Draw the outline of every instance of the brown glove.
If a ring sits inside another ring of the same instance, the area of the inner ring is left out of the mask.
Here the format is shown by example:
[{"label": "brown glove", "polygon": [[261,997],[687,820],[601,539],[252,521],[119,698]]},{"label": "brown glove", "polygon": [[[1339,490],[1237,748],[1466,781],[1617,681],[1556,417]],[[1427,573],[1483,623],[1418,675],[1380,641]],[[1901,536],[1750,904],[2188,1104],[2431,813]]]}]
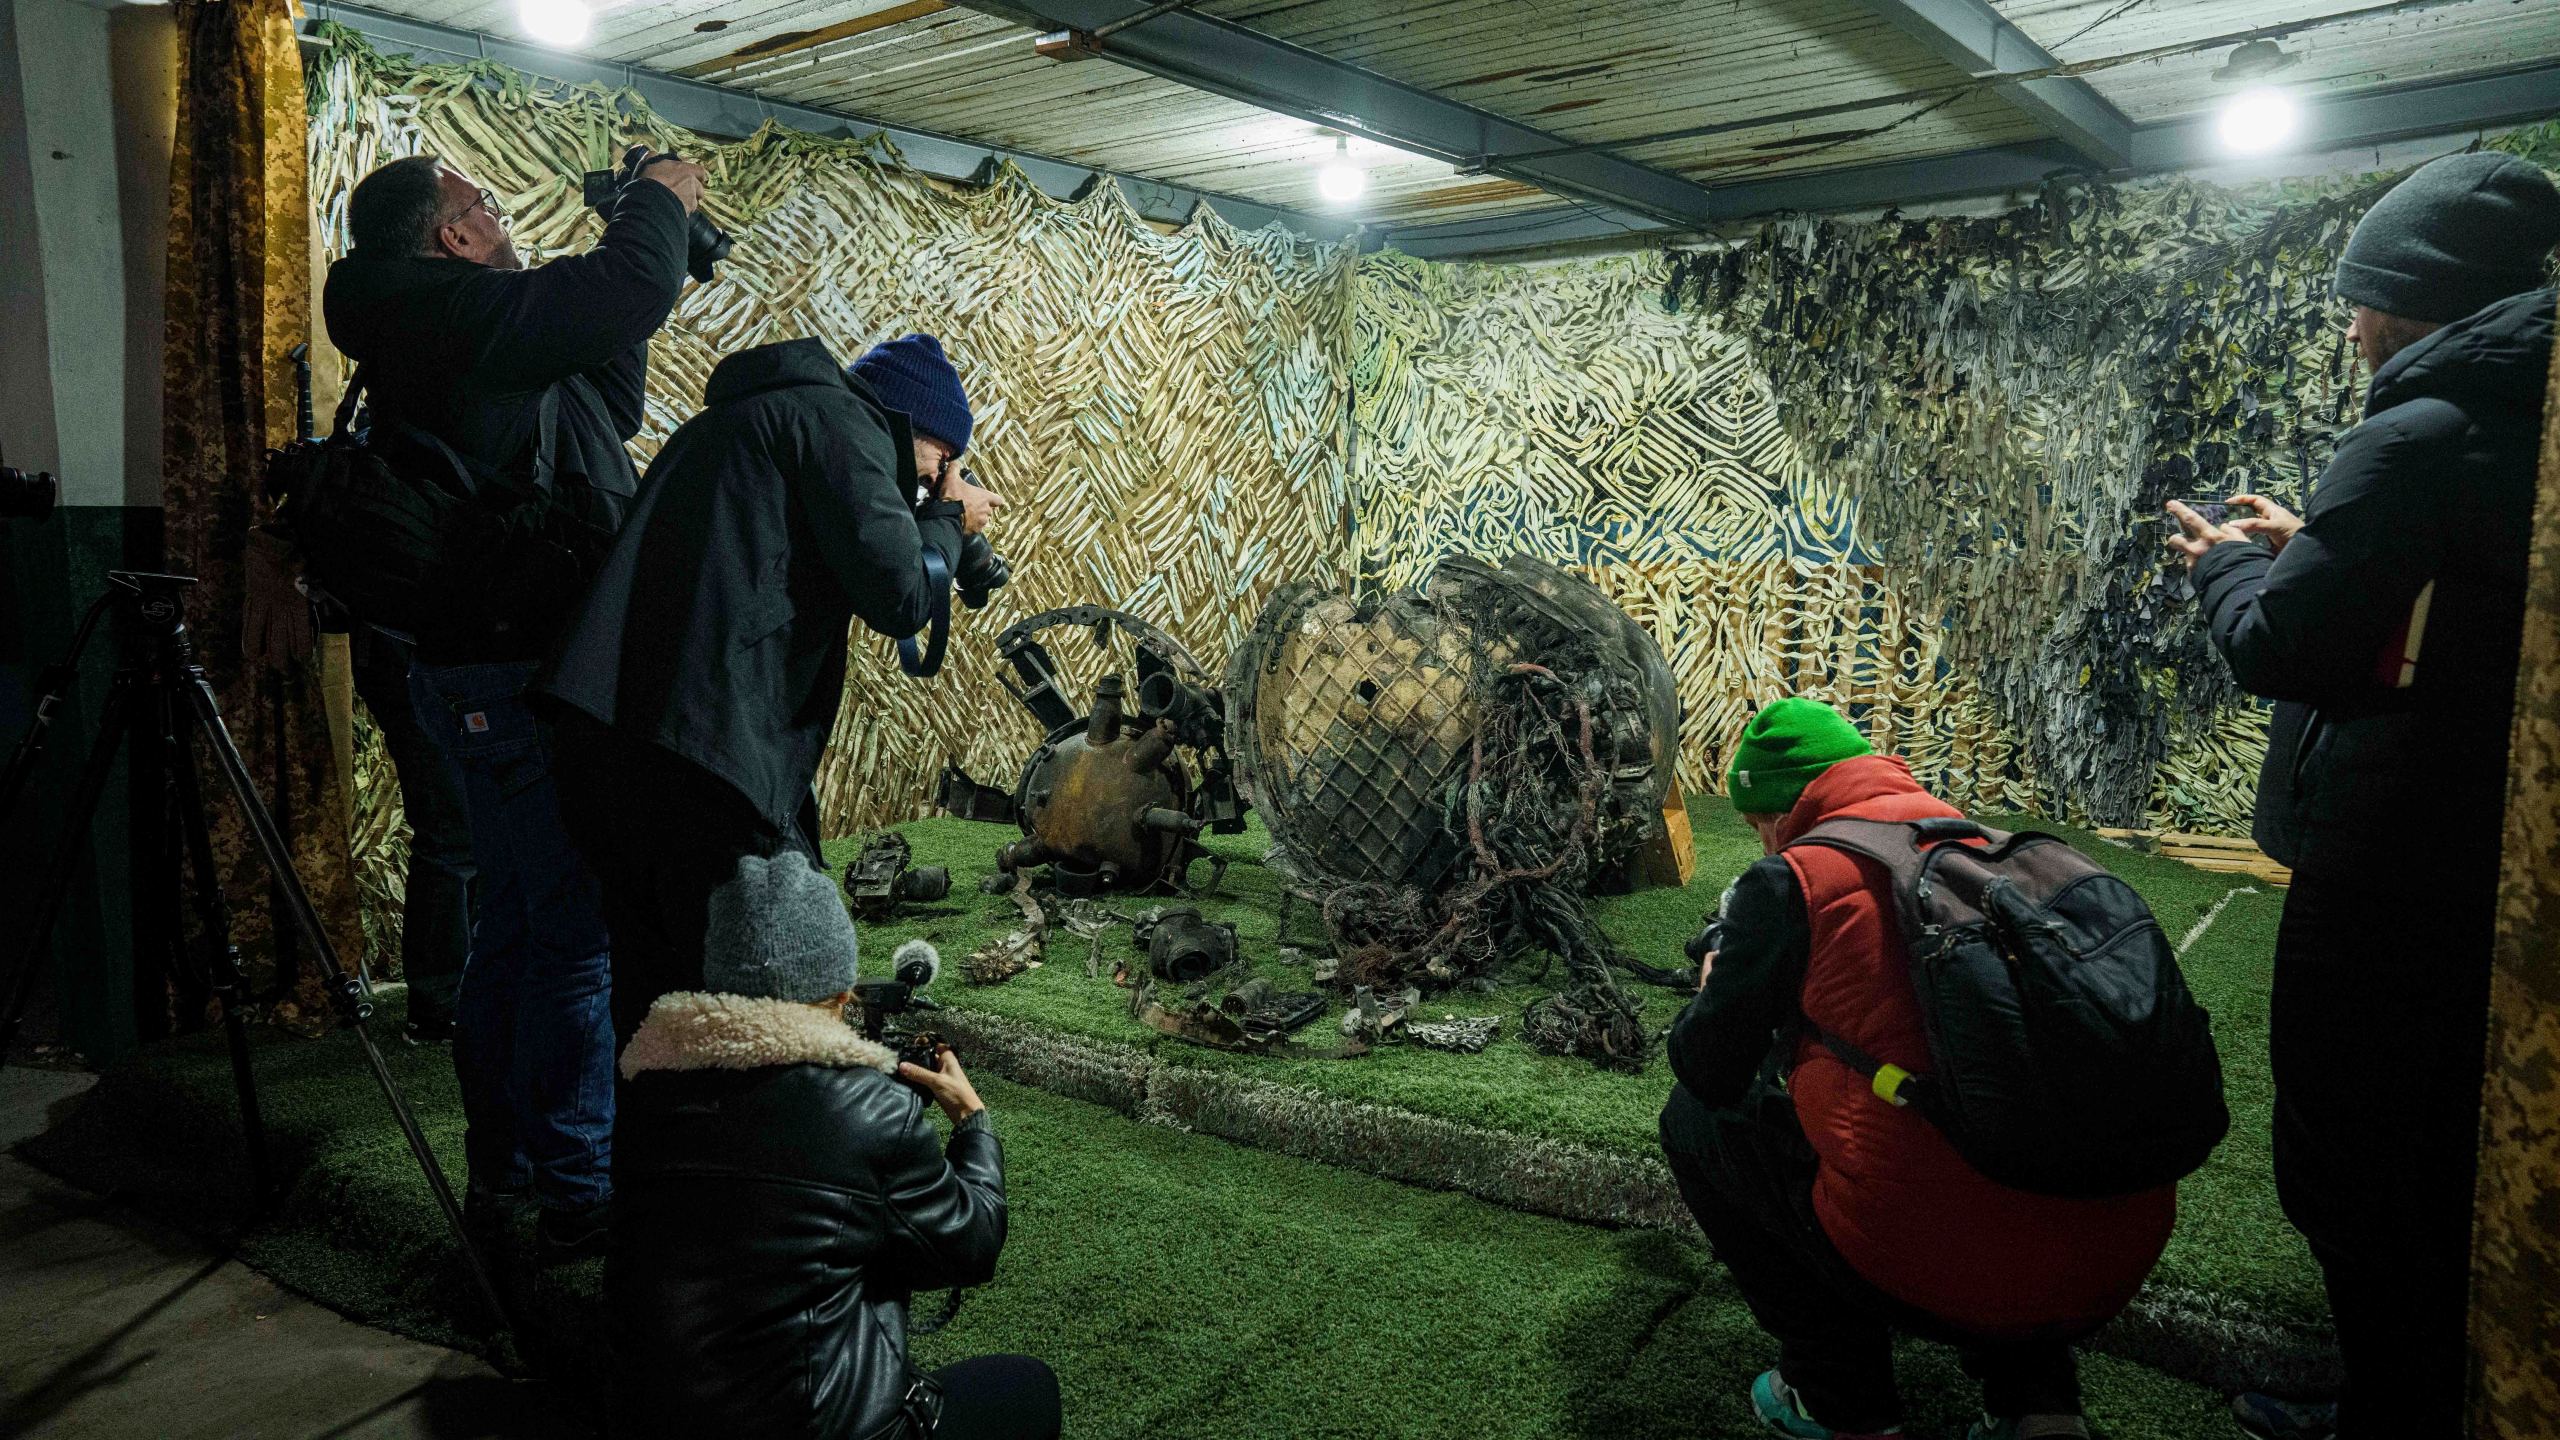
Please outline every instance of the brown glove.
[{"label": "brown glove", "polygon": [[249,535],[245,565],[245,597],[241,635],[242,660],[253,667],[284,669],[311,656],[316,646],[316,628],[311,603],[298,586],[301,565],[292,544],[282,537],[261,529],[253,529]]}]

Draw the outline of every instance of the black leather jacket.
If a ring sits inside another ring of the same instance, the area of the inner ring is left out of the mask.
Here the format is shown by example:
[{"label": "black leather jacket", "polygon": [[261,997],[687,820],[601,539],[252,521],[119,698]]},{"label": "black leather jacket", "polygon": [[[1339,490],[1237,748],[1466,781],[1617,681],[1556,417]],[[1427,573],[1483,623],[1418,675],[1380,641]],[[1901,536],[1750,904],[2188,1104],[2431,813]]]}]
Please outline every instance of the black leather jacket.
[{"label": "black leather jacket", "polygon": [[874,1440],[916,1436],[902,1405],[914,1377],[906,1358],[906,1307],[911,1292],[988,1281],[1007,1232],[1000,1146],[982,1114],[940,1143],[917,1093],[891,1078],[895,1056],[813,1007],[746,997],[684,993],[661,997],[622,1057],[625,1086],[616,1128],[616,1231],[604,1278],[618,1374],[611,1401],[615,1436],[774,1437]]}]

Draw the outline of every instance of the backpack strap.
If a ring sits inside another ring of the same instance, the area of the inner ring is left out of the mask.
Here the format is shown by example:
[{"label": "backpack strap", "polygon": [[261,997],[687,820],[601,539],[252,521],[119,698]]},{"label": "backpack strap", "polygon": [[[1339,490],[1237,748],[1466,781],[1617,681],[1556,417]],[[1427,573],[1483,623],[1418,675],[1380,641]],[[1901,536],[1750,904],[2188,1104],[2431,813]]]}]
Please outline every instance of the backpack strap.
[{"label": "backpack strap", "polygon": [[1873,1093],[1896,1108],[1913,1107],[1928,1115],[1933,1111],[1934,1090],[1927,1078],[1881,1060],[1829,1030],[1808,1025],[1812,1036],[1837,1058],[1868,1080]]},{"label": "backpack strap", "polygon": [[333,416],[332,439],[344,439],[350,434],[352,423],[360,398],[368,386],[367,366],[360,362],[351,375]]},{"label": "backpack strap", "polygon": [[546,493],[553,491],[556,469],[559,398],[559,382],[545,388],[538,406],[538,435],[534,458],[533,482],[537,490]]}]

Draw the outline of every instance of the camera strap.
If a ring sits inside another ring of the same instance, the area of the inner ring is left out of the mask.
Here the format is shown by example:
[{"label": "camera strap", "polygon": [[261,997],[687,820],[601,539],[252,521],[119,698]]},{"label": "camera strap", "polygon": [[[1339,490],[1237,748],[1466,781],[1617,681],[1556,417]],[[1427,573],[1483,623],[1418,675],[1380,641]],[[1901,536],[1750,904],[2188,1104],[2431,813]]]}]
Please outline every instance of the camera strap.
[{"label": "camera strap", "polygon": [[924,644],[920,647],[914,636],[902,637],[895,643],[901,671],[910,678],[931,678],[942,668],[947,648],[951,618],[952,577],[949,566],[940,553],[929,545],[921,546],[928,587],[933,598]]}]

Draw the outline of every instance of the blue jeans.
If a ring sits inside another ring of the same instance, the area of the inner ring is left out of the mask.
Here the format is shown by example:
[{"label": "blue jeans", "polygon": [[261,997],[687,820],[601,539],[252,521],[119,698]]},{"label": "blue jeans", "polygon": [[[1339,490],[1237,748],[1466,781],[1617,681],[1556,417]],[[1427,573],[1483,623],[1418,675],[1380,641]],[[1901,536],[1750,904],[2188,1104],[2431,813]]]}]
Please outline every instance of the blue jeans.
[{"label": "blue jeans", "polygon": [[408,679],[413,649],[407,641],[360,624],[350,635],[354,686],[376,723],[395,770],[411,835],[403,908],[402,977],[408,985],[408,1019],[413,1023],[450,1023],[470,939],[470,889],[474,871],[463,778],[452,758],[421,723]]},{"label": "blue jeans", "polygon": [[423,725],[462,770],[477,879],[471,945],[457,999],[454,1057],[466,1119],[466,1152],[473,1184],[493,1189],[529,1185],[537,1202],[556,1209],[586,1209],[608,1200],[613,1101],[609,950],[597,883],[564,830],[552,774],[552,738],[525,702],[537,665],[516,662],[449,666],[411,666],[413,704]]}]

